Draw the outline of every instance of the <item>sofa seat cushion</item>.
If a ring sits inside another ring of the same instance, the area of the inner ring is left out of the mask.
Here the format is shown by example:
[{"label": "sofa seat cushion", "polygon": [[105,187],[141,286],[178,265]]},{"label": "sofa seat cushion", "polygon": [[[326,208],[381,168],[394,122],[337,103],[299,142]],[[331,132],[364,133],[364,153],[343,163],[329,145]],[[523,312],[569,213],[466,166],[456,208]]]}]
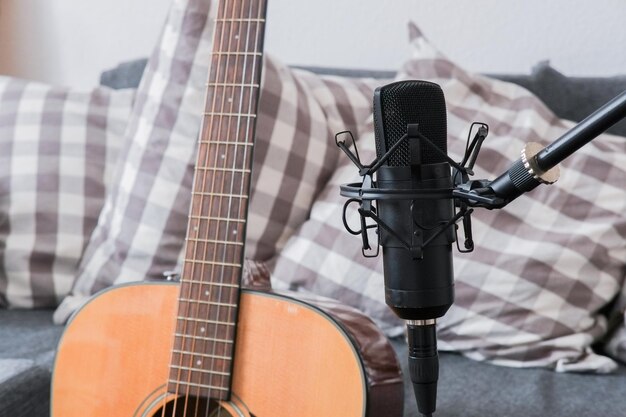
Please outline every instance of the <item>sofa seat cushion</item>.
[{"label": "sofa seat cushion", "polygon": [[0,359],[0,417],[46,417],[49,412],[49,399],[51,375],[49,370],[44,367],[38,365],[33,361],[25,359]]},{"label": "sofa seat cushion", "polygon": [[[477,362],[453,353],[440,353],[440,374],[436,417],[522,416],[526,417],[613,416],[623,415],[626,405],[626,367],[620,366],[615,373],[608,375],[584,374],[563,374],[540,368],[518,369]],[[405,379],[405,408],[404,417],[418,417],[413,391],[408,377],[407,352],[406,344],[402,338],[393,338],[392,344],[401,362]]]},{"label": "sofa seat cushion", "polygon": [[63,330],[63,326],[57,326],[52,323],[52,310],[0,310],[0,417],[44,417],[49,415],[49,405],[51,374],[56,346]]},{"label": "sofa seat cushion", "polygon": [[52,321],[52,309],[27,310],[0,309],[0,360],[28,360],[39,366],[48,369],[52,369],[55,350],[63,330],[63,326],[54,325]]}]

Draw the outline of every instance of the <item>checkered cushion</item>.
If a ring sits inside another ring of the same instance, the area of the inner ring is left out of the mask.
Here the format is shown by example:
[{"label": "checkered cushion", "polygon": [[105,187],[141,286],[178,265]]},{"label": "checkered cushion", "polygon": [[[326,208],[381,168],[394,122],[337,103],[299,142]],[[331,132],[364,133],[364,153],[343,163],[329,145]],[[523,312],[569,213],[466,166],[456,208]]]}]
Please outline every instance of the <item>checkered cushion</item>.
[{"label": "checkered cushion", "polygon": [[[472,254],[455,254],[456,303],[439,323],[440,349],[460,352],[472,358],[510,366],[546,366],[562,371],[594,370],[601,372],[613,370],[615,364],[610,359],[595,354],[589,346],[606,332],[606,319],[597,312],[618,293],[623,282],[626,259],[626,140],[605,134],[583,148],[563,164],[561,181],[551,187],[543,186],[521,197],[504,209],[495,211],[477,210],[474,217],[474,237],[477,247]],[[535,97],[521,87],[469,73],[441,55],[411,26],[413,55],[401,71],[400,78],[426,79],[440,84],[446,96],[449,120],[449,154],[457,161],[462,159],[469,124],[476,119],[490,124],[491,133],[478,160],[477,178],[494,178],[508,168],[526,142],[535,141],[547,144],[572,127],[573,123],[558,119]],[[346,157],[313,206],[311,217],[289,241],[281,254],[271,265],[274,287],[307,290],[335,297],[372,315],[389,334],[401,331],[400,322],[385,308],[381,259],[364,259],[361,255],[360,239],[350,235],[342,228],[341,216],[344,199],[338,196],[338,185],[355,180],[355,169]],[[374,157],[374,138],[370,124],[360,135],[360,151],[365,161]],[[349,221],[358,225],[357,213],[352,212]]]},{"label": "checkered cushion", "polygon": [[[137,101],[126,137],[128,141],[117,175],[117,187],[108,196],[98,225],[87,249],[72,293],[57,310],[54,320],[62,321],[91,294],[110,285],[160,276],[165,270],[174,269],[179,261],[187,224],[196,145],[206,87],[213,29],[214,3],[207,0],[177,0],[173,4],[160,42],[149,61],[137,94]],[[333,132],[340,126],[346,124],[355,126],[367,117],[373,82],[367,80],[341,81],[336,77],[320,78],[304,71],[290,69],[273,58],[266,58],[264,64],[255,146],[251,200],[248,219],[246,257],[259,260],[269,259],[282,247],[287,239],[307,217],[312,201],[333,171],[338,160],[338,151],[334,145]]]},{"label": "checkered cushion", "polygon": [[4,77],[0,77],[0,243],[0,306],[21,307],[54,307],[70,291],[82,252],[96,224],[123,139],[123,134],[134,97],[134,90],[114,91],[104,88],[83,92]]}]

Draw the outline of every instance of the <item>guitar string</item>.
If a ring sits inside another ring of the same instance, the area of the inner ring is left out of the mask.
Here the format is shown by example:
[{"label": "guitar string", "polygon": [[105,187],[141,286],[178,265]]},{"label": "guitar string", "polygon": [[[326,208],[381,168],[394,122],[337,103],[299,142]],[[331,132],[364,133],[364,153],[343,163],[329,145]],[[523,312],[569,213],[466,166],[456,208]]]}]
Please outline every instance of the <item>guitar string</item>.
[{"label": "guitar string", "polygon": [[[244,103],[244,90],[246,81],[248,54],[244,55],[240,83],[241,81],[238,113],[241,114]],[[231,318],[235,321],[237,310],[233,312],[230,306],[238,304],[237,300],[233,300],[233,292],[235,293],[235,298],[239,298],[241,281],[237,280],[238,288],[228,294],[228,305],[226,308],[227,317]],[[250,19],[248,22],[239,24],[239,35],[237,51],[240,52],[242,29],[246,24],[246,36],[245,53],[249,52],[250,48],[249,42],[250,26]],[[230,387],[232,387],[232,374],[233,364],[223,361],[222,371],[225,373],[230,373]],[[235,141],[239,141],[241,132],[241,116],[237,117]],[[242,268],[241,264],[239,270],[235,269],[231,271],[231,280],[236,280],[241,277]],[[248,18],[251,18],[252,8],[252,4],[248,2],[247,9],[244,5],[245,1],[242,5],[242,10],[241,18],[243,23],[244,11],[248,9]],[[233,172],[233,178],[235,175],[234,170],[239,159],[239,147],[235,147],[235,155],[232,162]],[[238,217],[242,217],[242,204],[247,204],[249,200],[244,200],[240,198],[237,205],[237,213]],[[239,254],[238,259],[232,259],[233,263],[243,264],[244,248],[242,245],[242,253]],[[244,173],[240,176],[242,185],[249,181],[250,173]],[[249,126],[250,118],[247,118],[248,124],[245,131],[245,143],[249,143]],[[244,157],[242,163],[244,168],[252,165],[252,161],[247,162],[247,155],[244,151]],[[230,184],[230,190],[229,195],[233,195],[235,184],[234,177]],[[245,223],[244,222],[240,236],[242,243],[244,243],[245,229]],[[230,196],[228,212],[232,212],[233,200]],[[231,344],[231,359],[234,357],[235,344]],[[232,327],[232,338],[235,339],[236,335],[236,327]],[[250,83],[252,86],[256,74],[252,73]],[[253,97],[253,92],[251,89],[248,96],[249,102]],[[218,408],[218,417],[221,417],[222,412],[222,408]],[[222,269],[221,281],[224,282],[224,269]],[[223,257],[226,258],[226,247],[224,247],[223,253]],[[235,87],[232,90],[234,98],[236,92]],[[238,60],[235,68],[239,68]],[[224,369],[228,366],[230,369]],[[232,254],[236,255],[236,251]]]},{"label": "guitar string", "polygon": [[[263,59],[257,55],[259,47],[259,29],[262,23],[257,20],[253,48],[254,52],[252,55],[251,76],[250,85],[256,84],[259,85],[261,80],[254,80],[261,74],[257,74],[257,59]],[[239,303],[233,300],[233,296],[236,298],[240,296],[242,270],[239,270],[238,276],[230,277],[235,279],[240,278],[238,282],[239,286],[235,294],[229,294],[229,300],[227,308],[228,316],[232,317],[231,306],[237,304],[239,308]],[[251,127],[255,122],[247,117],[245,131],[245,142],[254,144],[254,132],[251,132]],[[253,109],[252,106],[260,93],[260,86],[255,93],[252,86],[248,99],[248,109],[247,114],[252,114]],[[243,175],[240,187],[239,195],[244,195],[245,191],[249,191],[250,174]],[[252,21],[248,20],[246,33],[246,41],[245,52],[250,51],[251,29]],[[242,69],[243,77],[242,81],[244,84],[248,66],[248,55],[245,55]],[[239,198],[238,211],[240,216],[243,208],[246,216],[246,204],[250,203]],[[257,12],[257,19],[261,18],[263,0],[256,2]],[[244,94],[243,86],[240,90],[239,111],[240,115],[244,104],[243,98]],[[248,19],[252,19],[253,3],[257,0],[250,0],[248,7]],[[243,160],[245,165],[248,159],[248,145],[243,148]],[[237,121],[237,134],[239,134],[241,127],[241,116]],[[234,190],[234,181],[232,181],[230,187],[230,195],[232,195]],[[222,372],[228,372],[226,366],[230,364],[224,363]],[[239,262],[244,263],[243,252],[239,258]],[[233,170],[236,166],[237,157],[233,160]],[[232,197],[229,202],[229,211],[232,204]],[[222,410],[220,407],[218,417],[221,417]],[[239,149],[236,146],[235,155],[237,156]],[[253,161],[251,159],[248,165],[252,166]],[[250,159],[253,153],[250,151]],[[224,257],[225,253],[226,248],[224,248]],[[247,186],[247,190],[243,189]]]},{"label": "guitar string", "polygon": [[[242,267],[239,271],[233,271],[234,276],[230,277],[238,280],[239,287],[233,295],[232,291],[229,295],[227,311],[229,317],[236,319],[237,311],[233,312],[231,306],[236,305],[239,309],[239,302],[233,300],[233,296],[236,298],[240,298]],[[240,88],[239,95],[239,114],[241,114],[244,104],[244,88],[246,81],[246,77],[248,65],[248,55],[244,55],[241,72],[242,75],[241,80],[243,84]],[[252,2],[248,2],[247,8],[242,7],[242,12],[248,9],[248,20],[246,23],[246,37],[245,52],[250,52],[250,31],[252,12]],[[247,118],[246,121],[244,142],[253,144],[250,137],[250,123],[254,123],[251,118]],[[251,169],[253,160],[248,161],[248,157],[247,153],[248,147],[245,145],[243,155],[243,163],[245,168],[246,164]],[[241,212],[242,204],[249,204],[249,200],[238,199],[237,212],[240,216],[247,214]],[[243,190],[243,185],[250,181],[250,173],[244,173],[241,177],[240,187]],[[222,369],[223,372],[228,372],[232,375],[233,363],[229,364],[224,361]],[[257,75],[254,71],[254,65],[251,73],[249,85],[260,84],[256,79]],[[250,87],[248,98],[248,103],[252,103],[254,96],[254,87]],[[233,170],[237,165],[239,148],[236,146],[235,157],[233,161]],[[238,260],[243,268],[244,258],[244,246]],[[237,121],[237,136],[241,133],[241,116]],[[230,186],[230,194],[233,194],[235,184],[233,180]],[[244,243],[245,229],[240,237]],[[221,417],[222,409],[219,409],[219,417]],[[232,198],[229,202],[229,210],[232,203]],[[241,40],[238,45],[238,50],[240,50]],[[242,190],[238,195],[245,195]],[[255,43],[254,53],[258,47]],[[240,25],[240,32],[244,24]],[[233,345],[233,358],[235,346]],[[224,369],[230,365],[230,369]],[[240,139],[236,136],[235,141]],[[248,104],[248,111],[250,108],[250,104]],[[247,114],[251,114],[250,110]],[[246,227],[245,223],[242,227]],[[233,93],[236,91],[233,88]],[[241,16],[243,19],[243,12]]]},{"label": "guitar string", "polygon": [[[174,342],[173,346],[175,346],[176,339],[179,338],[181,345],[180,353],[177,353],[179,357],[176,373],[176,387],[174,393],[174,399],[172,407],[172,416],[174,416],[178,407],[182,366],[184,348],[186,344],[187,322],[180,317],[186,317],[190,307],[188,302],[185,307],[185,314],[183,315],[183,309],[181,303],[183,288],[190,265],[186,260],[183,264],[183,268],[179,293],[178,307],[178,311],[176,319]],[[188,231],[188,236],[191,232],[192,226],[193,221],[191,217],[196,204],[194,196],[192,195],[189,212]],[[163,402],[162,411],[162,417],[164,417],[168,395],[166,390]],[[186,259],[192,240],[187,240],[185,243],[184,253]],[[195,170],[192,184],[192,188],[196,186],[198,180],[198,174]],[[171,380],[172,367],[170,367],[166,387],[168,387]],[[170,364],[176,367],[173,357],[175,353],[172,349]],[[204,129],[206,118],[202,118],[200,133]],[[191,264],[191,275],[193,278],[194,272],[194,265]],[[189,291],[188,296],[192,293],[191,283],[189,283]],[[210,82],[212,71],[210,71],[207,77]],[[194,252],[198,243],[194,243]],[[189,300],[190,296],[184,297]],[[205,100],[205,106],[208,104]],[[182,327],[179,332],[179,326]],[[212,123],[211,119],[208,123]],[[177,332],[180,336],[176,335]]]},{"label": "guitar string", "polygon": [[[174,399],[174,403],[172,409],[172,417],[174,417],[178,408],[178,400],[181,393],[181,377],[182,367],[184,360],[184,353],[178,353],[179,358]],[[190,274],[191,278],[188,284],[189,288],[187,296],[187,300],[192,300],[193,286],[193,281],[195,274],[195,263],[184,260],[184,271],[191,269]],[[216,54],[211,53],[210,68],[208,80],[211,81],[211,73],[214,73],[216,83],[219,77],[219,72],[222,54],[219,54],[217,58],[218,63],[216,68],[212,65]],[[184,319],[182,321],[182,329],[179,337],[181,341],[181,352],[185,352],[185,347],[187,343],[187,328],[188,320]],[[208,123],[208,131],[212,133],[215,117],[203,117],[199,136],[201,139],[205,132],[204,128]],[[196,195],[192,195],[191,211],[197,203],[201,214],[204,203],[204,194],[201,194],[199,204],[197,201]],[[221,16],[225,13],[226,1],[220,1],[218,5],[217,16]],[[184,403],[183,414],[186,414],[188,399],[189,388],[190,384],[187,382],[186,393]],[[185,315],[178,314],[178,317],[188,317],[191,306],[189,301],[185,302]],[[194,172],[194,182],[192,188],[194,190],[200,180],[198,172]],[[200,232],[199,219],[194,222],[194,230],[196,234]],[[193,241],[193,252],[196,256],[198,248],[198,241]],[[202,178],[203,186],[206,182],[207,170],[202,173]],[[211,108],[213,113],[215,110],[216,100],[214,94]],[[222,46],[224,26],[222,26],[220,41],[220,51]],[[188,248],[190,241],[188,239],[184,254],[187,259]],[[216,41],[217,25],[214,26],[213,40]],[[181,287],[184,283],[186,274],[182,274]],[[187,370],[189,383],[191,376],[191,371]],[[204,144],[200,143],[198,147],[198,153]],[[180,323],[181,319],[177,318],[177,328]],[[205,109],[207,104],[208,97],[205,97]],[[205,150],[208,158],[208,149]],[[211,15],[210,10],[207,19]],[[179,299],[179,309],[181,304]],[[192,222],[187,223],[191,226]]]},{"label": "guitar string", "polygon": [[[230,106],[229,113],[234,115],[234,98],[235,84],[238,80],[237,79],[239,64],[239,55],[241,42],[240,37],[241,25],[237,25],[233,22],[230,22],[230,31],[228,51],[232,51],[233,32],[234,33],[233,27],[239,26],[236,32],[237,36],[235,62],[233,74],[232,87],[233,94],[229,98]],[[218,217],[227,219],[224,229],[225,233],[225,237],[224,241],[228,241],[231,226],[229,220],[232,214],[231,209],[232,197],[228,197],[229,201],[228,209],[225,216],[222,215],[222,209],[223,197],[219,197],[220,201],[218,213]],[[209,379],[209,386],[215,386],[213,380],[215,373],[215,359],[217,342],[214,341],[212,345]],[[207,305],[207,320],[209,320],[212,308],[216,313],[215,321],[219,322],[221,315],[221,305]],[[223,140],[229,142],[231,137],[232,127],[232,117],[228,117],[226,136]],[[223,196],[225,190],[227,171],[222,172],[221,193]],[[222,86],[222,110],[224,107],[224,100],[228,94],[228,87]],[[228,155],[232,149],[227,144],[222,145],[217,145],[218,150],[220,146],[224,146],[224,155]],[[219,285],[217,291],[218,291],[217,300],[222,301],[222,295],[223,285]],[[213,265],[211,269],[211,283],[213,283],[217,277]],[[245,8],[242,3],[239,13],[233,13],[233,18],[236,14],[239,18],[243,17],[243,12]],[[224,252],[221,259],[225,262],[231,262],[226,257],[226,245],[224,245]],[[217,339],[219,324],[214,324],[214,339]],[[226,267],[222,265],[221,270],[220,282],[223,283],[224,271]],[[219,228],[222,222],[218,222],[215,241],[219,240]],[[211,404],[209,399],[206,412],[206,416],[210,415],[211,409]],[[217,254],[216,245],[213,245],[213,252],[214,262],[217,258]],[[223,160],[223,168],[227,169],[228,158],[226,156]],[[217,402],[218,412],[218,417],[221,416],[222,407]],[[234,344],[230,344],[231,354],[221,356],[230,356],[232,359]],[[229,84],[228,71],[225,75],[225,84]],[[226,334],[230,335],[231,328],[229,325],[225,330]],[[234,181],[235,174],[233,170],[231,181],[231,188]],[[237,160],[236,151],[233,160],[233,165],[236,165]],[[220,123],[220,133],[217,138],[222,141],[221,132],[221,121]],[[226,68],[230,69],[229,61],[227,60]],[[209,231],[207,228],[207,239],[209,236]],[[224,338],[230,341],[230,336]],[[223,352],[228,352],[226,346]],[[222,382],[225,376],[220,376]],[[239,226],[235,224],[235,231]],[[235,235],[240,239],[242,235]],[[238,250],[233,247],[233,251]],[[237,216],[241,215],[238,211]],[[242,77],[245,78],[245,72]],[[225,363],[227,361],[222,359]],[[206,344],[202,347],[206,347]]]},{"label": "guitar string", "polygon": [[[214,298],[215,289],[213,284],[216,274],[216,270],[215,244],[213,244],[213,262],[211,265],[209,275],[206,274],[206,265],[204,262],[200,268],[200,284],[198,285],[199,297],[203,294],[207,296],[209,301]],[[224,36],[228,36],[228,44],[227,51],[232,51],[233,28],[233,24],[228,24],[226,18],[234,19],[236,15],[236,6],[237,2],[230,2],[231,6],[229,13],[227,5],[221,23],[222,27],[220,45],[220,52],[223,52]],[[216,171],[211,172],[211,197],[209,201],[207,216],[209,219],[217,201],[218,209],[217,218],[222,218],[222,196],[215,196],[215,191],[217,187],[216,183],[221,182],[220,190],[224,188],[225,174],[221,173],[221,181],[216,180],[216,176],[220,174]],[[223,77],[223,84],[228,83],[228,75],[230,67],[231,54],[224,54],[220,53],[220,55],[226,55],[223,72],[222,69],[221,60],[219,61],[215,83],[213,91],[214,97],[218,96],[219,81]],[[221,139],[224,120],[224,116],[220,115],[218,125],[217,132],[209,131],[209,138],[206,155],[207,162],[211,154],[211,140],[217,141]],[[223,159],[222,168],[226,167],[227,155],[227,147],[223,154],[220,151],[220,146],[226,146],[228,145],[216,145],[213,153],[215,156],[215,161],[213,166],[217,168],[220,164],[219,159]],[[209,374],[209,383],[207,387],[207,413],[210,413],[211,395],[211,390],[216,386],[213,382],[212,365]],[[204,238],[205,238],[203,259],[208,259],[208,242],[211,231],[210,225],[212,220],[207,220],[207,225]],[[192,344],[192,352],[197,352],[196,345],[199,321],[195,321],[194,338]],[[215,227],[215,241],[219,241],[220,230],[223,222],[217,219]],[[224,114],[226,96],[225,91],[222,90],[220,109],[220,114]],[[203,386],[202,381],[206,375],[200,371],[199,376],[199,383],[197,386],[197,391],[199,395]],[[206,322],[201,328],[204,333],[208,335],[208,323],[209,317],[207,317]],[[205,358],[200,356],[198,365],[205,369]],[[213,342],[214,347],[216,344],[218,324],[212,324],[215,328],[215,334]],[[215,320],[219,321],[219,306],[215,306],[217,315]],[[206,340],[202,340],[202,352],[206,350]],[[211,312],[211,305],[207,304],[207,315]],[[228,235],[228,227],[225,227],[224,234]],[[202,191],[206,190],[206,185],[203,183]],[[209,171],[205,171],[205,179]],[[221,296],[218,295],[217,300],[219,301]],[[194,414],[197,416],[198,408]],[[206,207],[202,206],[201,212]],[[226,128],[227,136],[229,128]],[[201,318],[199,313],[197,318]],[[228,26],[226,31],[223,29]]]},{"label": "guitar string", "polygon": [[[254,24],[256,25],[254,39],[252,40],[253,44],[253,55],[250,72],[251,76],[250,85],[258,84],[256,93],[251,86],[249,96],[247,114],[251,114],[254,110],[253,105],[258,98],[261,81],[257,72],[257,60],[262,60],[262,57],[258,56],[259,48],[259,29],[264,24],[257,20]],[[245,141],[254,144],[254,129],[254,121],[247,117],[245,131]],[[260,19],[262,13],[264,1],[250,0],[248,19],[252,19],[253,3],[257,9],[257,14],[256,18]],[[242,181],[240,185],[239,195],[250,194],[250,173],[246,177],[247,181]],[[247,24],[246,43],[246,51],[250,50],[252,20],[249,20]],[[238,210],[241,214],[243,208],[245,214],[247,203],[249,206],[249,201],[242,201],[240,198]],[[252,158],[253,152],[248,157],[248,150],[254,148],[246,146],[243,150],[243,160],[247,161],[249,157]],[[245,75],[248,67],[248,56],[246,55],[244,62],[244,67],[243,72]],[[230,295],[228,305],[228,310],[235,302]],[[240,113],[243,106],[243,99],[240,99]],[[231,195],[234,191],[234,181],[231,185]],[[243,98],[243,88],[240,93]],[[254,163],[251,159],[250,166]],[[242,256],[241,262],[245,262]],[[240,286],[241,288],[241,281],[239,281]],[[239,119],[238,123],[242,122]],[[226,369],[221,370],[226,372]]]},{"label": "guitar string", "polygon": [[[242,97],[240,101],[240,110],[243,105],[243,90],[242,88],[241,93]],[[232,197],[229,197],[229,213],[232,207]],[[245,185],[245,181],[243,178],[242,180],[241,186],[242,192]],[[197,321],[194,330],[194,335],[197,336]],[[247,153],[247,146],[244,152],[244,161],[245,161]],[[252,106],[252,98],[250,98],[249,105],[250,110]],[[248,35],[247,37],[249,42],[249,40],[250,28],[248,24]],[[258,42],[258,34],[259,28],[257,25],[257,28],[256,33],[257,31],[256,38]],[[194,275],[195,275],[193,271],[194,271],[194,266],[192,263],[192,279]],[[256,62],[255,62],[253,67],[253,71],[252,75],[254,76],[255,74],[254,67],[256,66]],[[239,206],[239,212],[241,212],[241,206],[242,202],[240,199]],[[234,182],[235,181],[231,182],[231,192],[234,186]],[[224,269],[222,266],[222,283],[223,281]],[[239,125],[241,121],[241,116],[239,116],[238,119],[238,125]],[[198,405],[197,401],[196,403],[196,413],[195,413],[197,416]],[[198,251],[197,250],[197,242],[194,248],[194,252]],[[218,75],[217,74],[216,77],[217,79],[219,76],[219,64],[218,66],[218,71],[217,69]],[[203,179],[205,183],[206,181],[206,171]],[[226,255],[226,248],[224,248],[224,258]],[[185,415],[186,413],[187,401],[186,400],[185,407]],[[245,135],[249,135],[249,130],[247,130]],[[188,381],[190,380],[191,376],[189,373],[188,377]],[[176,403],[174,407],[174,413],[176,409],[177,408]],[[221,408],[218,410],[221,416],[221,413],[222,409]],[[249,126],[251,122],[248,118],[248,126]],[[192,338],[193,342],[191,343],[195,343],[195,338]],[[187,394],[189,391],[189,385],[187,388]],[[221,129],[221,118],[220,120],[220,131]],[[215,178],[213,176],[213,183],[215,182]],[[215,350],[215,343],[213,346],[213,350]],[[233,162],[235,165],[236,159],[236,157]],[[244,68],[248,65],[246,64],[248,63],[244,64]],[[231,103],[231,110],[233,106],[233,103]],[[238,68],[238,62],[235,67]],[[213,106],[214,108],[215,100],[215,96]],[[224,184],[222,184],[222,189],[224,188]],[[186,338],[186,332],[182,333],[184,334]],[[224,28],[222,26],[222,34]],[[256,46],[255,44],[255,52],[256,50],[257,44]],[[245,61],[247,61],[247,57],[246,55]],[[221,204],[220,206],[220,214],[221,212]],[[214,362],[214,357],[212,360],[213,364]],[[177,387],[177,395],[178,393],[178,385]],[[244,71],[244,78],[245,76],[245,69]],[[212,123],[211,125],[211,132],[212,130]],[[238,133],[240,127],[238,126]],[[219,305],[217,308],[219,312],[219,310]],[[209,411],[207,408],[207,415]],[[221,58],[218,58],[218,63],[220,59]],[[220,288],[220,294],[221,292],[221,286]],[[234,91],[234,86],[233,88],[233,93]],[[216,329],[216,334],[217,332],[217,327]],[[180,373],[180,368],[179,370],[179,375]],[[230,132],[230,129],[227,131]],[[204,266],[201,268],[204,269]],[[227,308],[230,310],[230,307]],[[223,42],[223,38],[222,36],[222,40]],[[230,127],[230,123],[229,121],[229,125]],[[232,191],[230,194],[232,195]],[[218,230],[218,234],[219,236],[219,232]],[[205,249],[206,251],[206,247],[205,245]],[[233,296],[229,296],[229,298],[231,297]],[[225,363],[226,367],[227,363]],[[221,98],[224,99],[224,97]],[[260,14],[260,9],[259,12]],[[208,229],[207,232],[208,234]],[[212,374],[211,377],[212,379]]]}]

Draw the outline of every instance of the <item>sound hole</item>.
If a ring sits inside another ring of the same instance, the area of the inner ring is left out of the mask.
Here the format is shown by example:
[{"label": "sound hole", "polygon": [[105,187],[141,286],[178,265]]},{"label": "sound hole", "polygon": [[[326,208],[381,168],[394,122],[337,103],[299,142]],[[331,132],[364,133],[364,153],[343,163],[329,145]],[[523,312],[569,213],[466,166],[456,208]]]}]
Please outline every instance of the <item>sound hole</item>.
[{"label": "sound hole", "polygon": [[227,409],[223,407],[217,402],[213,400],[208,400],[204,398],[188,397],[179,397],[177,400],[173,399],[167,402],[164,407],[160,407],[151,417],[234,417]]}]

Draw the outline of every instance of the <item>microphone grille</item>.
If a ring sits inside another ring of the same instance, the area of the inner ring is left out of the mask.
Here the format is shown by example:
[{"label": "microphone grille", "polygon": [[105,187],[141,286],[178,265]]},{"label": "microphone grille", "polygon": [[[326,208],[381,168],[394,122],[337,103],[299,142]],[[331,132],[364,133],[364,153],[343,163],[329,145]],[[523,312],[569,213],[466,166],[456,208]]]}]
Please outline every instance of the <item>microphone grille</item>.
[{"label": "microphone grille", "polygon": [[[382,144],[383,139],[387,150],[403,137],[407,132],[407,124],[418,124],[420,133],[425,136],[447,155],[447,118],[444,94],[439,85],[425,81],[411,80],[397,82],[378,88],[374,101],[374,106],[377,156],[380,158],[385,153]],[[409,143],[405,141],[387,161],[388,166],[409,166],[411,159]],[[426,164],[443,162],[447,160],[438,154],[428,145],[421,145],[422,163]]]}]

